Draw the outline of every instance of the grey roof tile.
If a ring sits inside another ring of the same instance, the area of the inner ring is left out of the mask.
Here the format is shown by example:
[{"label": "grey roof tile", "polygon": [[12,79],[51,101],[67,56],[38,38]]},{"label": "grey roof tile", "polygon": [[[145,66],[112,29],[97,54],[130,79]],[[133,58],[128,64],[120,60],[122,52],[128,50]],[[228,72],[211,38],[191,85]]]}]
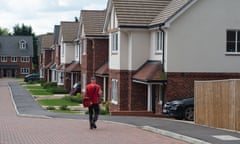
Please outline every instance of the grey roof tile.
[{"label": "grey roof tile", "polygon": [[54,35],[52,33],[48,33],[46,34],[41,35],[38,37],[42,37],[38,40],[40,40],[41,49],[44,49],[51,48],[52,44],[53,46]]},{"label": "grey roof tile", "polygon": [[103,28],[105,17],[106,11],[104,10],[82,10],[81,13],[81,20],[80,20],[84,26],[84,30],[86,35],[106,35],[103,32]]},{"label": "grey roof tile", "polygon": [[[33,37],[31,36],[0,36],[0,55],[3,56],[33,56]],[[26,49],[20,49],[19,46],[19,41],[22,41],[20,40],[25,40],[27,42],[27,46]]]},{"label": "grey roof tile", "polygon": [[163,11],[167,5],[172,1],[170,0],[112,0],[112,4],[115,9],[119,25],[120,26],[149,26],[149,25],[161,11]]},{"label": "grey roof tile", "polygon": [[179,11],[180,9],[191,1],[193,0],[172,0],[168,6],[156,17],[155,18],[152,22],[151,25],[160,24],[165,22]]},{"label": "grey roof tile", "polygon": [[74,40],[77,36],[78,29],[79,23],[80,22],[72,22],[62,21],[60,27],[60,36],[64,37],[63,38],[63,41],[66,42],[70,42],[74,41]]}]

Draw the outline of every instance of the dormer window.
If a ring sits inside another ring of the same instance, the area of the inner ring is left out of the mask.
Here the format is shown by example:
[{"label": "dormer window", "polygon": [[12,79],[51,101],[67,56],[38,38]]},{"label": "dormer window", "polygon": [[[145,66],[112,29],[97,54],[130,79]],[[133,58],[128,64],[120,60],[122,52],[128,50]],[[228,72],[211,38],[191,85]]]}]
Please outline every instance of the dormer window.
[{"label": "dormer window", "polygon": [[21,40],[20,42],[19,40],[19,49],[26,49],[27,45],[26,41],[25,40]]}]

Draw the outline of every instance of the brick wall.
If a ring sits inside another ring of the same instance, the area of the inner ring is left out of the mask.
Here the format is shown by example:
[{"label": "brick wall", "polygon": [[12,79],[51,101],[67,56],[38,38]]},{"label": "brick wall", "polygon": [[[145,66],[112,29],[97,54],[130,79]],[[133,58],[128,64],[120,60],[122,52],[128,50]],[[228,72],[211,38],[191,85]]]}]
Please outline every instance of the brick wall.
[{"label": "brick wall", "polygon": [[112,83],[112,79],[117,79],[118,81],[118,103],[117,105],[113,104],[110,104],[110,111],[142,111],[147,110],[147,89],[146,85],[135,83],[132,82],[132,71],[120,70],[122,71],[116,70],[110,70],[109,79],[109,92],[108,90],[109,96],[109,101],[111,101],[111,97]]},{"label": "brick wall", "polygon": [[187,97],[194,96],[194,81],[197,80],[213,80],[232,79],[239,79],[240,77],[240,73],[167,73],[167,84],[165,96],[165,101],[181,98]]},{"label": "brick wall", "polygon": [[131,92],[132,90],[131,105],[131,110],[136,111],[140,111],[138,110],[142,111],[147,110],[147,85],[137,83],[133,83],[132,81],[132,88]]},{"label": "brick wall", "polygon": [[[108,61],[108,39],[94,39],[94,43],[92,39],[87,39],[87,55],[83,55],[82,58],[81,70],[86,71],[87,75],[87,83],[89,83],[92,76],[94,76],[96,70],[101,66]],[[93,44],[94,44],[94,48],[93,49]],[[103,85],[102,83],[99,84]]]},{"label": "brick wall", "polygon": [[[26,75],[28,74],[21,74],[21,68],[29,68],[29,73],[32,73],[32,57],[30,57],[29,62],[21,62],[21,57],[17,57],[17,62],[11,62],[11,57],[7,57],[7,62],[1,62],[0,60],[0,64],[5,65],[18,65],[18,68],[15,69],[15,73],[16,75],[14,76],[19,77],[24,77]],[[12,75],[12,69],[9,69],[8,67],[7,71],[9,75],[10,73],[9,77],[13,76]],[[3,69],[0,69],[1,70],[1,74],[0,77],[3,77]]]}]

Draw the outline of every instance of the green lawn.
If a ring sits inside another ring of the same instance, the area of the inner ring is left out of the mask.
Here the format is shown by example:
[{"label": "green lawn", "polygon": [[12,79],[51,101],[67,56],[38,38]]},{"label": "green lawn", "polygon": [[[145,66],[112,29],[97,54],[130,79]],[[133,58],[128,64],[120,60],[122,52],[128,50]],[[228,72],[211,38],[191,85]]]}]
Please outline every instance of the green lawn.
[{"label": "green lawn", "polygon": [[46,89],[30,89],[29,92],[33,95],[52,95],[52,93],[47,91]]},{"label": "green lawn", "polygon": [[70,101],[65,99],[45,99],[41,100],[38,100],[38,103],[42,104],[40,105],[49,106],[65,106],[63,105],[71,106],[75,106],[79,105],[79,103]]},{"label": "green lawn", "polygon": [[44,90],[44,88],[40,86],[38,86],[26,85],[27,86],[23,86],[27,89],[33,89],[36,90],[34,89],[40,90]]}]

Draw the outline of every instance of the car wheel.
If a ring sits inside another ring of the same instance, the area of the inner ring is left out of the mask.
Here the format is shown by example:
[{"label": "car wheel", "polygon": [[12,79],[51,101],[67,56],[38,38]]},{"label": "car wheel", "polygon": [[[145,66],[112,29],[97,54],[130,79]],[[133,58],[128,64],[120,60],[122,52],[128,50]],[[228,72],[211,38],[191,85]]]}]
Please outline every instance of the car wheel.
[{"label": "car wheel", "polygon": [[193,121],[194,117],[194,108],[192,107],[187,107],[184,112],[184,118],[189,121]]}]

